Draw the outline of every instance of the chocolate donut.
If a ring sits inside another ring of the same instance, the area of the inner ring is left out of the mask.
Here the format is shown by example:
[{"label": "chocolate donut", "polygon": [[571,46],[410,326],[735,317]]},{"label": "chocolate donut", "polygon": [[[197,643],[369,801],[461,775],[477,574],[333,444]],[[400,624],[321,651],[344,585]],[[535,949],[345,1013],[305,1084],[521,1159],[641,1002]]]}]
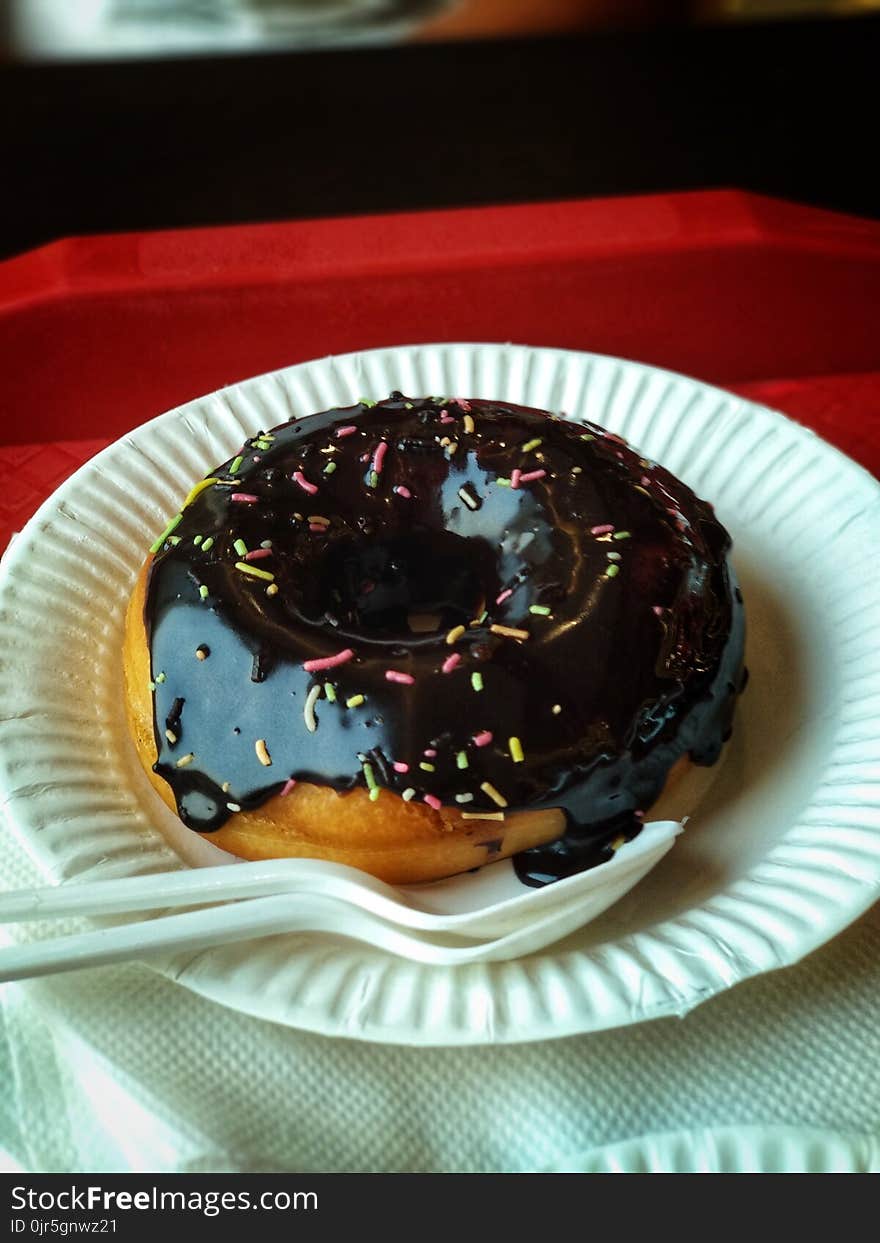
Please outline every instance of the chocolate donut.
[{"label": "chocolate donut", "polygon": [[257,435],[193,491],[152,550],[140,623],[149,649],[156,773],[170,788],[181,820],[207,834],[305,782],[342,793],[360,788],[372,803],[417,802],[458,829],[479,824],[483,851],[473,864],[490,858],[493,827],[521,812],[563,811],[553,840],[516,855],[521,877],[537,884],[607,858],[612,844],[632,836],[680,757],[711,765],[728,735],[743,673],[744,609],[728,557],[731,540],[709,506],[672,475],[602,428],[500,401],[407,397],[395,392],[389,399],[316,414]]}]

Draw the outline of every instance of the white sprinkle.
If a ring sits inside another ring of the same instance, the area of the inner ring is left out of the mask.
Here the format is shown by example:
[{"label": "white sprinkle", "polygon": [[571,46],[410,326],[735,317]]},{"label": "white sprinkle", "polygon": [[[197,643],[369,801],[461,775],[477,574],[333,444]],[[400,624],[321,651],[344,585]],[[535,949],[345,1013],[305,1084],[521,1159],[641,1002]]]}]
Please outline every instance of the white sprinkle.
[{"label": "white sprinkle", "polygon": [[255,741],[255,751],[258,759],[263,766],[271,766],[272,761],[264,739],[259,739]]},{"label": "white sprinkle", "polygon": [[456,794],[455,798],[458,803],[468,803],[472,801],[474,797],[472,793],[466,793],[462,794]]},{"label": "white sprinkle", "polygon": [[467,491],[465,487],[463,487],[458,490],[458,495],[462,501],[466,504],[469,509],[474,510],[478,509],[478,501]]},{"label": "white sprinkle", "polygon": [[414,788],[410,787],[402,792],[401,796],[404,801],[411,801],[415,796],[416,792]]},{"label": "white sprinkle", "polygon": [[195,758],[194,753],[188,753],[176,761],[176,767],[181,768],[186,766],[192,762]]},{"label": "white sprinkle", "polygon": [[233,802],[229,802],[225,805],[229,811],[235,813],[241,811],[241,806],[238,804]]},{"label": "white sprinkle", "polygon": [[172,745],[176,744],[178,740],[177,735],[170,729],[166,729],[165,734],[167,741]]},{"label": "white sprinkle", "polygon": [[318,723],[314,713],[314,707],[321,693],[321,684],[315,684],[310,689],[307,696],[304,707],[304,719],[307,730],[311,733],[316,732]]}]

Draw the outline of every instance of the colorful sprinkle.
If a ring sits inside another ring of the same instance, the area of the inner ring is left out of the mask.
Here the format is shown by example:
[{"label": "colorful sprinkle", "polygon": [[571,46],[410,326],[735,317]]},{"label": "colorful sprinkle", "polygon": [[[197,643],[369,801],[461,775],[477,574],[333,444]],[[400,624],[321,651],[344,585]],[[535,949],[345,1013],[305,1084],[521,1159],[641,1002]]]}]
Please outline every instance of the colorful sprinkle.
[{"label": "colorful sprinkle", "polygon": [[263,766],[271,766],[272,762],[264,739],[257,739],[255,742],[255,751],[258,759]]},{"label": "colorful sprinkle", "polygon": [[250,504],[258,502],[258,497],[254,494],[239,492],[231,494],[230,498],[231,502],[246,503]]},{"label": "colorful sprinkle", "polygon": [[210,648],[206,645],[199,645],[195,651],[196,658],[200,661],[206,660],[210,654]]},{"label": "colorful sprinkle", "polygon": [[464,431],[468,434],[472,434],[475,430],[475,424],[472,415],[466,414],[463,421],[464,427]]},{"label": "colorful sprinkle", "polygon": [[315,684],[309,690],[304,705],[304,722],[308,732],[312,733],[316,732],[318,726],[318,722],[314,712],[315,706],[321,693],[321,688],[320,684]]},{"label": "colorful sprinkle", "polygon": [[310,495],[314,495],[319,491],[318,487],[306,479],[301,470],[296,470],[292,476],[293,481],[297,483],[300,488]]},{"label": "colorful sprinkle", "polygon": [[551,710],[554,715],[559,715],[562,711],[562,705],[558,704],[554,704]]},{"label": "colorful sprinkle", "polygon": [[249,562],[272,556],[272,549],[258,548],[245,553],[245,561]]},{"label": "colorful sprinkle", "polygon": [[621,531],[615,533],[613,537],[616,540],[623,540],[627,539],[631,537],[631,533],[628,531]]},{"label": "colorful sprinkle", "polygon": [[424,756],[427,758],[435,758],[437,755],[437,750],[433,748],[428,748],[423,751]]},{"label": "colorful sprinkle", "polygon": [[416,796],[416,791],[413,787],[409,787],[403,791],[402,790],[401,796],[402,800],[407,802],[412,800]]},{"label": "colorful sprinkle", "polygon": [[607,534],[613,532],[614,528],[613,524],[602,524],[594,526],[590,530],[590,534],[597,536]]},{"label": "colorful sprinkle", "polygon": [[521,629],[513,628],[497,624],[492,624],[489,628],[491,632],[499,635],[503,637],[507,637],[522,641],[528,640],[530,637],[529,632]]},{"label": "colorful sprinkle", "polygon": [[458,653],[452,653],[443,663],[441,667],[443,674],[449,674],[454,670],[461,661],[461,655]]},{"label": "colorful sprinkle", "polygon": [[463,804],[473,801],[473,794],[469,792],[466,793],[456,794],[455,797],[456,802]]},{"label": "colorful sprinkle", "polygon": [[209,593],[208,589],[206,585],[202,584],[199,588],[199,593],[200,597],[203,601],[207,600]]},{"label": "colorful sprinkle", "polygon": [[166,676],[164,672],[160,672],[156,677],[155,680],[157,684],[162,684],[166,682]]},{"label": "colorful sprinkle", "polygon": [[547,472],[543,469],[536,470],[526,473],[521,473],[519,477],[519,483],[530,483],[541,479],[545,477]]},{"label": "colorful sprinkle", "polygon": [[274,574],[268,571],[263,570],[244,561],[239,561],[235,563],[235,568],[244,573],[254,577],[270,582],[274,581]]},{"label": "colorful sprinkle", "polygon": [[375,489],[378,485],[379,475],[375,469],[370,470],[368,480],[368,487]]},{"label": "colorful sprinkle", "polygon": [[188,766],[195,758],[194,753],[189,753],[179,758],[176,762],[175,767],[180,768]]},{"label": "colorful sprinkle", "polygon": [[452,645],[458,641],[466,632],[464,625],[459,625],[449,630],[446,636],[446,642],[448,645]]},{"label": "colorful sprinkle", "polygon": [[233,544],[234,549],[239,556],[243,558],[247,555],[248,551],[247,545],[243,539],[237,538]]},{"label": "colorful sprinkle", "polygon": [[228,472],[230,474],[236,474],[240,468],[244,460],[243,455],[237,455],[230,465]]},{"label": "colorful sprinkle", "polygon": [[345,704],[346,708],[352,709],[361,706],[365,701],[365,696],[361,692],[346,699]]},{"label": "colorful sprinkle", "polygon": [[608,564],[605,574],[605,578],[611,578],[616,577],[619,573],[620,569],[619,565],[615,563]]},{"label": "colorful sprinkle", "polygon": [[326,697],[329,702],[333,703],[337,702],[337,697],[334,685],[330,682],[324,682],[324,692]]},{"label": "colorful sprinkle", "polygon": [[490,782],[485,782],[481,784],[480,789],[498,806],[503,808],[508,806],[507,800],[504,797]]},{"label": "colorful sprinkle", "polygon": [[469,484],[467,484],[458,489],[458,497],[465,503],[470,510],[475,511],[479,509],[481,503],[479,498],[473,493]]},{"label": "colorful sprinkle", "polygon": [[652,610],[656,616],[661,617],[665,614],[666,610],[663,606],[656,605],[652,606]]},{"label": "colorful sprinkle", "polygon": [[423,797],[423,801],[433,809],[436,811],[440,810],[442,806],[441,800],[434,795],[430,794],[425,794]]},{"label": "colorful sprinkle", "polygon": [[517,468],[512,470],[510,478],[510,488],[518,490],[522,476],[522,471]]},{"label": "colorful sprinkle", "polygon": [[493,740],[493,735],[491,731],[485,730],[473,736],[473,742],[478,747],[483,747],[489,745]]},{"label": "colorful sprinkle", "polygon": [[385,673],[385,677],[387,681],[404,685],[413,685],[416,679],[411,675],[407,673],[389,669]]},{"label": "colorful sprinkle", "polygon": [[460,814],[462,819],[473,820],[504,821],[506,815],[502,812],[497,813],[481,812],[472,813],[462,812]]},{"label": "colorful sprinkle", "polygon": [[298,782],[291,777],[285,784],[281,791],[279,792],[281,797],[285,797],[289,795],[296,786]]},{"label": "colorful sprinkle", "polygon": [[330,475],[336,471],[337,467],[337,463],[331,460],[327,462],[323,471],[323,474]]},{"label": "colorful sprinkle", "polygon": [[394,771],[402,774],[409,772],[409,764],[402,761],[395,761],[392,765]]},{"label": "colorful sprinkle", "polygon": [[196,484],[189,492],[184,502],[184,508],[190,505],[202,492],[219,481],[214,477],[209,477]]},{"label": "colorful sprinkle", "polygon": [[511,487],[511,479],[504,477],[496,477],[495,482],[497,486],[506,487]]},{"label": "colorful sprinkle", "polygon": [[194,546],[198,547],[202,542],[203,538],[201,534],[198,534],[193,537],[193,542]]},{"label": "colorful sprinkle", "polygon": [[165,732],[165,736],[170,745],[174,746],[178,742],[178,737],[176,733],[169,728],[166,728]]},{"label": "colorful sprinkle", "polygon": [[472,687],[475,692],[481,692],[484,688],[483,678],[481,673],[478,671],[474,671],[471,675],[471,683]]},{"label": "colorful sprinkle", "polygon": [[516,763],[522,763],[524,760],[524,754],[521,742],[518,737],[513,736],[508,739],[509,750],[512,760]]},{"label": "colorful sprinkle", "polygon": [[458,769],[463,770],[468,768],[468,758],[465,751],[459,751],[456,757],[456,761]]},{"label": "colorful sprinkle", "polygon": [[303,663],[303,668],[307,673],[318,672],[337,667],[348,662],[354,657],[354,653],[352,649],[345,649],[332,656],[307,661]]},{"label": "colorful sprinkle", "polygon": [[425,771],[433,773],[437,770],[434,765],[430,763],[422,760],[419,764],[419,768]]},{"label": "colorful sprinkle", "polygon": [[534,438],[522,446],[521,452],[528,452],[538,447],[542,444],[542,438]]},{"label": "colorful sprinkle", "polygon": [[182,520],[182,513],[178,513],[175,517],[171,519],[162,534],[150,547],[150,552],[154,554],[158,552],[166,540],[176,528]]},{"label": "colorful sprinkle", "polygon": [[411,492],[405,485],[398,485],[393,488],[394,492],[405,499],[411,499]]},{"label": "colorful sprinkle", "polygon": [[236,813],[241,811],[241,805],[233,802],[227,802],[226,807],[231,812]]},{"label": "colorful sprinkle", "polygon": [[335,434],[337,438],[343,438],[355,433],[358,428],[354,425],[347,425],[336,430]]},{"label": "colorful sprinkle", "polygon": [[512,589],[506,589],[497,596],[495,603],[499,605],[512,596],[513,592]]},{"label": "colorful sprinkle", "polygon": [[606,558],[610,561],[616,562],[621,560],[621,554],[613,551],[606,552]]},{"label": "colorful sprinkle", "polygon": [[266,591],[267,596],[273,596],[278,594],[279,589],[276,583],[272,582],[267,586]]},{"label": "colorful sprinkle", "polygon": [[214,544],[214,538],[210,536],[204,540],[202,544],[202,550],[206,552],[210,551]]},{"label": "colorful sprinkle", "polygon": [[531,614],[543,616],[549,616],[551,612],[550,607],[543,605],[531,605],[528,610]]}]

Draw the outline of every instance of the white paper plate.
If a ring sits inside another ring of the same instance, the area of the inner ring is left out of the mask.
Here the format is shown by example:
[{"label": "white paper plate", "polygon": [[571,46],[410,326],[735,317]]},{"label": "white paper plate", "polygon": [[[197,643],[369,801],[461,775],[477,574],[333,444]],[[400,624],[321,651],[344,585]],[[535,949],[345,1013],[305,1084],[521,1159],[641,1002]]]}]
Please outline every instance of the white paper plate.
[{"label": "white paper plate", "polygon": [[626,1141],[583,1153],[552,1167],[548,1172],[579,1173],[744,1173],[880,1173],[880,1141],[871,1136],[852,1135],[814,1129],[782,1126],[764,1127],[742,1126],[659,1134]]},{"label": "white paper plate", "polygon": [[[316,361],[244,382],[162,416],[111,446],[64,484],[30,522],[0,569],[0,802],[24,843],[53,878],[110,876],[166,869],[180,862],[156,827],[160,805],[135,759],[124,729],[119,661],[124,608],[144,551],[196,479],[236,450],[244,437],[295,416],[399,389],[414,394],[445,392],[510,400],[592,419],[626,437],[713,502],[734,537],[736,563],[746,598],[750,678],[723,769],[694,809],[686,834],[658,868],[600,919],[556,946],[518,961],[448,969],[421,967],[343,941],[285,935],[168,960],[161,968],[187,987],[249,1013],[314,1031],[408,1044],[474,1044],[551,1038],[684,1012],[747,976],[794,962],[856,919],[880,890],[880,484],[808,431],[779,415],[689,379],[626,361],[550,349],[466,344],[404,347]],[[191,863],[216,852],[194,836],[186,839]]]}]

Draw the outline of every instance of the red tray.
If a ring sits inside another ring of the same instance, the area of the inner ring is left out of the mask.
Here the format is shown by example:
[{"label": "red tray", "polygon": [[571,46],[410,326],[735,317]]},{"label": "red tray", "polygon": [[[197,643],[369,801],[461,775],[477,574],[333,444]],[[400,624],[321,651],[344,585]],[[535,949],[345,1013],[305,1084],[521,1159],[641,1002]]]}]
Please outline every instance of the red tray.
[{"label": "red tray", "polygon": [[766,402],[810,425],[876,473],[880,473],[880,224],[729,191],[69,239],[0,264],[0,372],[4,384],[0,433],[0,548],[58,483],[96,450],[149,417],[225,384],[307,358],[375,346],[442,340],[509,341],[583,349],[629,357],[687,373]]}]

